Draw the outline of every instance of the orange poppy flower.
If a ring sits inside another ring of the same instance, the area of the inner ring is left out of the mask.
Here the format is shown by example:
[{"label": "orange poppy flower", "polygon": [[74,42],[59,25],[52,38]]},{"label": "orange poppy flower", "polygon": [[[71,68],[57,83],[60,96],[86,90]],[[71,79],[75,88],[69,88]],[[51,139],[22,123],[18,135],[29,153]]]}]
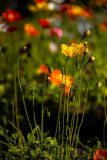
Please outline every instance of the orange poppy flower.
[{"label": "orange poppy flower", "polygon": [[[62,75],[61,71],[57,70],[59,69],[54,69],[56,70],[53,70],[52,74],[51,74],[49,79],[51,83],[55,85],[56,86],[64,85],[63,86],[63,91],[65,94],[65,76],[64,74],[62,79]],[[66,96],[68,96],[68,94],[70,91],[71,86],[74,84],[73,78],[72,77],[68,75],[67,77],[66,75]]]},{"label": "orange poppy flower", "polygon": [[96,154],[93,156],[94,160],[107,160],[107,151],[105,151],[102,149],[97,149]]},{"label": "orange poppy flower", "polygon": [[[62,80],[62,75],[61,71],[57,70],[59,69],[54,69],[56,70],[53,70],[52,74],[50,76],[50,82],[54,84],[56,86],[60,86],[58,85],[64,84],[65,86],[65,75],[63,75],[63,79]],[[72,77],[68,75],[67,77],[66,75],[66,86],[71,86],[72,84]],[[74,82],[73,81],[73,83],[74,83]]]},{"label": "orange poppy flower", "polygon": [[25,24],[24,29],[27,34],[32,35],[38,35],[39,33],[39,31],[35,29],[32,25],[28,23],[29,24]]},{"label": "orange poppy flower", "polygon": [[61,84],[62,80],[62,76],[61,71],[58,70],[58,69],[54,69],[56,70],[53,70],[52,74],[50,76],[50,82],[54,84],[56,86],[62,85]]}]

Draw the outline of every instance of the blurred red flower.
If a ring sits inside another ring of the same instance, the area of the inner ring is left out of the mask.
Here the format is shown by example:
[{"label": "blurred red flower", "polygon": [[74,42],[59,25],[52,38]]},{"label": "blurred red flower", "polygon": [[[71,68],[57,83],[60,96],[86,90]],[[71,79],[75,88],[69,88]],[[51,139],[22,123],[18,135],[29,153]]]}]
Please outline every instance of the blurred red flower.
[{"label": "blurred red flower", "polygon": [[94,160],[107,160],[107,151],[105,151],[102,149],[97,149],[96,154],[93,156]]},{"label": "blurred red flower", "polygon": [[39,34],[39,31],[35,29],[32,25],[28,23],[29,24],[25,24],[24,29],[27,34],[34,36]]},{"label": "blurred red flower", "polygon": [[22,20],[22,18],[19,12],[15,10],[7,9],[7,11],[3,12],[2,17],[4,19],[8,21],[18,21]]},{"label": "blurred red flower", "polygon": [[34,2],[39,3],[46,1],[44,0],[34,0]]},{"label": "blurred red flower", "polygon": [[62,14],[66,12],[67,10],[71,8],[71,5],[69,4],[62,4],[61,7],[60,11]]},{"label": "blurred red flower", "polygon": [[88,8],[84,8],[81,14],[81,16],[88,18],[92,16],[93,15],[93,11],[92,10]]},{"label": "blurred red flower", "polygon": [[39,21],[40,25],[44,28],[49,28],[50,26],[50,22],[45,19],[40,19]]},{"label": "blurred red flower", "polygon": [[[50,74],[49,73],[49,71],[47,67],[45,66],[47,65],[42,64],[36,71],[36,72],[38,75],[43,74],[45,74],[45,69],[46,71],[46,75]],[[46,68],[47,68],[47,69],[46,70]]]},{"label": "blurred red flower", "polygon": [[49,35],[53,36],[62,37],[63,36],[63,32],[62,29],[58,28],[54,28],[49,31]]}]

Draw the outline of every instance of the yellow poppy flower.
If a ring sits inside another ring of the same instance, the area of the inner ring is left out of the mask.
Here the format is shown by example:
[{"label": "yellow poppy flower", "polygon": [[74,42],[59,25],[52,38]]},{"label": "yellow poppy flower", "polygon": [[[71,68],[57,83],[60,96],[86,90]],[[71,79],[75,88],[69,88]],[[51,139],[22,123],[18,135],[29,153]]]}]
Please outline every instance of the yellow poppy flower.
[{"label": "yellow poppy flower", "polygon": [[84,54],[84,50],[87,50],[88,52],[88,48],[84,46],[84,44],[83,43],[77,44],[73,44],[73,42],[71,46],[65,45],[67,44],[63,44],[61,45],[62,53],[63,54],[67,55],[65,56],[74,57],[75,56]]}]

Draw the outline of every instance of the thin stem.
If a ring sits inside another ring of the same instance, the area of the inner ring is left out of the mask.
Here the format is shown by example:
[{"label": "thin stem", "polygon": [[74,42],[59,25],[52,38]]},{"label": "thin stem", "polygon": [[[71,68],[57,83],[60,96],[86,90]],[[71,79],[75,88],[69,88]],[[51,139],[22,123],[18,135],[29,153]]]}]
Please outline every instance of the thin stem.
[{"label": "thin stem", "polygon": [[33,88],[33,114],[35,127],[36,129],[36,119],[35,114],[34,101],[34,92],[35,94],[34,89],[34,85]]},{"label": "thin stem", "polygon": [[[77,139],[75,147],[75,151],[77,146],[78,140],[80,129],[82,125],[84,117],[85,110],[87,99],[88,92],[90,79],[93,67],[94,62],[93,62],[90,74],[88,81],[86,92],[86,95],[83,109],[82,119],[78,129],[77,135]],[[72,159],[74,160],[74,158]]]},{"label": "thin stem", "polygon": [[22,88],[20,79],[19,74],[19,58],[18,61],[18,67],[17,65],[18,73],[18,79],[21,92],[22,96],[23,103],[26,115],[30,128],[32,133],[34,133],[32,131],[32,127],[30,121],[26,107],[24,96]]},{"label": "thin stem", "polygon": [[45,83],[43,89],[42,103],[41,117],[41,143],[43,140],[43,126],[44,112],[44,98],[46,86],[46,72],[47,68],[46,66],[45,73]]},{"label": "thin stem", "polygon": [[[12,121],[14,125],[15,112],[15,105],[14,98],[12,104],[13,116],[13,120]],[[13,129],[14,131],[14,128]]]},{"label": "thin stem", "polygon": [[[16,69],[15,71],[15,77],[14,81],[15,91],[15,99],[14,97],[15,101],[15,107],[16,119],[17,127],[20,132],[20,130],[18,118],[17,103],[17,91],[16,78]],[[14,124],[14,123],[13,122],[13,124]]]},{"label": "thin stem", "polygon": [[[58,115],[56,128],[55,135],[55,139],[57,134],[58,125],[60,118],[61,107],[62,99],[62,87],[61,87],[60,100],[60,105]],[[63,72],[62,74],[62,83],[63,81]]]},{"label": "thin stem", "polygon": [[64,99],[64,103],[63,116],[63,120],[62,133],[62,147],[63,149],[64,137],[64,130],[65,126],[64,128],[65,117],[65,113],[66,99],[66,82],[67,68],[67,64],[69,57],[68,55],[65,66],[65,92]]}]

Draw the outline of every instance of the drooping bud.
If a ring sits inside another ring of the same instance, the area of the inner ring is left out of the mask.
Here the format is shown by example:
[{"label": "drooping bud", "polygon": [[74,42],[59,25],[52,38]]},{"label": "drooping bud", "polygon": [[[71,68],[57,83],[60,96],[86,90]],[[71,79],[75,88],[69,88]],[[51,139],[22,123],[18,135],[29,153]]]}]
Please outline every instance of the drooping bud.
[{"label": "drooping bud", "polygon": [[89,36],[90,34],[90,30],[86,30],[83,35],[82,39],[83,39]]},{"label": "drooping bud", "polygon": [[28,43],[22,47],[19,52],[19,54],[23,54],[29,51],[31,47],[31,45],[32,44]]},{"label": "drooping bud", "polygon": [[51,114],[48,110],[47,112],[47,117],[50,118],[51,116]]},{"label": "drooping bud", "polygon": [[50,73],[51,75],[53,71],[53,68],[49,65],[48,64],[48,69]]},{"label": "drooping bud", "polygon": [[88,61],[88,64],[90,62],[94,62],[95,60],[95,56],[91,56]]},{"label": "drooping bud", "polygon": [[98,84],[96,84],[99,89],[102,85],[102,82],[100,81],[98,82],[96,83]]}]

